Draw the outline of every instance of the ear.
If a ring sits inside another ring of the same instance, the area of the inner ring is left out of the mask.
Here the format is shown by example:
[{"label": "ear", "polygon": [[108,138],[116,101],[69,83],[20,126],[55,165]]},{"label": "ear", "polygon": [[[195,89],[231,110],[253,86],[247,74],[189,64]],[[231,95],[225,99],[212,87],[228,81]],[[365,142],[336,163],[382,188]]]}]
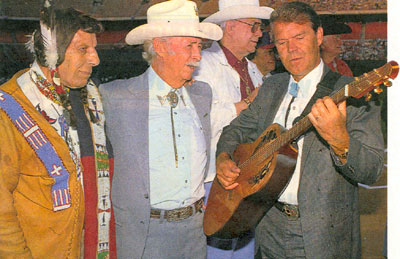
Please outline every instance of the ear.
[{"label": "ear", "polygon": [[225,25],[225,29],[224,34],[227,33],[227,34],[231,34],[235,26],[235,25],[234,21],[230,20],[226,21]]},{"label": "ear", "polygon": [[160,38],[153,38],[152,42],[153,44],[153,48],[157,55],[163,57],[166,52],[166,50],[165,41],[164,41]]},{"label": "ear", "polygon": [[317,32],[316,31],[318,45],[319,47],[322,43],[323,39],[323,29],[322,27],[318,27]]}]

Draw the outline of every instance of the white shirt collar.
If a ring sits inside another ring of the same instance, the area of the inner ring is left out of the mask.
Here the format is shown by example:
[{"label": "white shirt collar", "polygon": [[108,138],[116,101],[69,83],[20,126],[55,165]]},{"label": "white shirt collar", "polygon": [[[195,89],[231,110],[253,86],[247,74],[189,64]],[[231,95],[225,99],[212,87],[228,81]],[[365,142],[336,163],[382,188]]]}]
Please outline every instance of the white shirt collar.
[{"label": "white shirt collar", "polygon": [[[162,96],[167,95],[169,91],[171,91],[173,88],[164,81],[154,70],[150,65],[149,72],[149,78],[148,76],[149,84],[149,91],[154,94]],[[183,86],[182,86],[175,91],[181,95]]]},{"label": "white shirt collar", "polygon": [[[323,72],[324,64],[320,58],[320,62],[318,66],[316,67],[297,83],[299,86],[299,90],[298,95],[299,97],[303,97],[307,95],[310,91],[314,92],[316,86],[320,81],[322,77]],[[289,86],[292,82],[296,82],[291,74],[290,77]]]}]

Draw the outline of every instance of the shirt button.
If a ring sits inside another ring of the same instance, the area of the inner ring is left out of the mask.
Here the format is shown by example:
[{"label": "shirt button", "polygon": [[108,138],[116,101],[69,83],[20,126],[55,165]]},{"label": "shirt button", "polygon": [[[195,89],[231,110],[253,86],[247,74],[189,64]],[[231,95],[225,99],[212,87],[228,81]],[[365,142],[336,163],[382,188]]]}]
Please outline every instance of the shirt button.
[{"label": "shirt button", "polygon": [[175,116],[177,113],[178,112],[174,112]]},{"label": "shirt button", "polygon": [[179,135],[178,133],[178,137],[181,137],[180,133]]},{"label": "shirt button", "polygon": [[185,180],[185,183],[189,182],[187,181],[189,180]]},{"label": "shirt button", "polygon": [[184,157],[182,157],[182,160],[184,160]]}]

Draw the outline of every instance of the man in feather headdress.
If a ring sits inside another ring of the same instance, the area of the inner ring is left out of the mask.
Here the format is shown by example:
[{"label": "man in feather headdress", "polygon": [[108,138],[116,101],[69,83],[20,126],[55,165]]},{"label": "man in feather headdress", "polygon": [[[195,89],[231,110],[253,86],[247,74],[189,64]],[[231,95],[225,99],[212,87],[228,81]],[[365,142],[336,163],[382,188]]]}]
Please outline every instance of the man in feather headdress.
[{"label": "man in feather headdress", "polygon": [[102,32],[102,26],[94,19],[72,8],[60,10],[55,9],[46,1],[41,14],[40,29],[33,33],[29,48],[36,58],[30,68],[19,72],[9,81],[0,87],[0,185],[0,258],[116,258],[115,249],[114,221],[110,198],[110,187],[113,163],[111,150],[107,142],[104,130],[104,119],[101,100],[97,88],[89,78],[93,67],[99,65],[99,58],[96,51],[96,33]]}]

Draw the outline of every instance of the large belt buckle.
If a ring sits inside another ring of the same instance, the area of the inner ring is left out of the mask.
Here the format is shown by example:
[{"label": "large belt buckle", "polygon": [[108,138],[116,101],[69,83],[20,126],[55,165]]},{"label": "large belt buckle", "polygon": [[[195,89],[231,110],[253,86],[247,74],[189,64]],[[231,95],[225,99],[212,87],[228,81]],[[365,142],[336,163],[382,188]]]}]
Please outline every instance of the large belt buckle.
[{"label": "large belt buckle", "polygon": [[287,215],[290,220],[297,220],[299,217],[299,213],[298,208],[297,206],[287,205],[289,204],[284,204],[283,209],[284,213]]},{"label": "large belt buckle", "polygon": [[171,222],[172,221],[179,221],[187,218],[191,216],[192,213],[190,213],[191,211],[190,212],[186,206],[185,208],[177,209],[178,210],[169,211],[167,218],[167,221]]}]

